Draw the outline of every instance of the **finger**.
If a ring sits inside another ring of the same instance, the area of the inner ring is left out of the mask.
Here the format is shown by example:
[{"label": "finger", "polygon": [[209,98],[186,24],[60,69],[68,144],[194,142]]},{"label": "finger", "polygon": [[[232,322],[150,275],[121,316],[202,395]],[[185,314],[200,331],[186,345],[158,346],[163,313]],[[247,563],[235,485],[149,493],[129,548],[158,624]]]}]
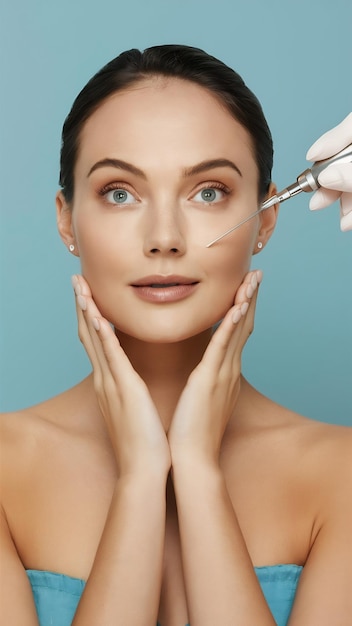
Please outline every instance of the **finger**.
[{"label": "finger", "polygon": [[124,381],[124,384],[128,384],[129,381],[135,383],[136,377],[138,376],[126,354],[121,346],[119,341],[116,335],[113,331],[108,321],[101,317],[95,317],[92,321],[95,333],[100,345],[100,348],[104,356],[104,360],[115,381],[118,382]]},{"label": "finger", "polygon": [[[80,327],[79,331],[88,355],[93,366],[94,379],[97,386],[101,385],[104,378],[106,382],[111,376],[109,366],[105,357],[101,342],[97,332],[95,320],[98,318],[103,319],[94,301],[91,296],[91,292],[88,285],[81,276],[75,275],[72,280],[76,295],[76,301],[80,323]],[[115,340],[118,340],[107,322],[106,322]]]},{"label": "finger", "polygon": [[[235,303],[226,316],[217,331],[218,334],[214,342],[222,352],[223,356],[225,356],[228,349],[229,343],[232,339],[234,335],[234,325],[240,325],[242,318],[247,312],[250,300],[256,290],[258,285],[262,281],[263,274],[261,270],[254,270],[247,273],[236,293],[235,298]],[[221,359],[221,353],[218,354],[219,358]],[[219,366],[222,364],[218,363],[216,364]]]},{"label": "finger", "polygon": [[[253,330],[254,324],[254,319],[256,304],[258,289],[258,285],[253,295],[240,305],[235,305],[235,309],[240,306],[241,312],[241,317],[238,322],[232,323],[232,330],[229,334],[226,350],[221,361],[218,365],[217,372],[220,378],[230,379],[234,382],[236,382],[241,371],[241,362],[243,349],[249,337]],[[224,322],[227,321],[224,317]]]},{"label": "finger", "polygon": [[221,371],[222,368],[232,368],[233,361],[235,354],[240,354],[244,345],[250,333],[247,329],[243,330],[248,314],[249,309],[253,308],[253,315],[251,312],[247,325],[248,329],[252,320],[254,320],[255,303],[252,305],[252,300],[257,291],[259,282],[262,280],[262,273],[259,269],[255,271],[248,273],[236,294],[236,304],[232,307],[223,320],[213,337],[204,356],[206,357],[208,366],[215,371]]},{"label": "finger", "polygon": [[[75,303],[78,325],[78,335],[81,342],[87,353],[89,359],[92,365],[93,369],[97,368],[98,364],[96,353],[87,324],[82,307],[79,303],[77,293],[75,289],[75,292]],[[75,277],[72,277],[72,283],[75,288],[76,284]]]},{"label": "finger", "polygon": [[82,310],[86,325],[89,334],[89,338],[85,335],[90,352],[95,364],[96,383],[100,385],[105,381],[105,386],[108,386],[112,379],[116,385],[123,380],[126,385],[131,379],[131,374],[135,384],[136,373],[108,321],[102,316],[95,303],[91,293],[90,287],[83,277],[75,275],[75,286],[78,293],[77,301]]},{"label": "finger", "polygon": [[79,292],[81,295],[86,296],[92,298],[92,293],[89,285],[85,278],[81,275],[77,274],[75,275],[76,283],[79,288]]},{"label": "finger", "polygon": [[259,284],[250,300],[248,309],[246,313],[243,317],[242,330],[241,334],[239,347],[242,353],[243,348],[251,334],[253,333],[254,327],[254,323],[256,308],[257,300],[258,296]]},{"label": "finger", "polygon": [[251,298],[255,290],[262,279],[262,274],[261,270],[255,270],[248,273],[245,277],[242,283],[238,289],[235,296],[235,304],[238,304],[248,300],[248,298]]},{"label": "finger", "polygon": [[119,379],[127,372],[136,374],[127,356],[121,346],[116,335],[108,321],[102,316],[96,305],[92,296],[90,288],[86,280],[81,276],[76,275],[74,278],[75,287],[78,294],[78,301],[79,305],[83,310],[83,314],[89,334],[92,346],[99,361],[100,366],[105,375],[112,373],[115,380]]},{"label": "finger", "polygon": [[341,218],[340,225],[342,231],[352,230],[352,193],[344,193],[341,197],[341,203],[340,214]]},{"label": "finger", "polygon": [[352,163],[337,163],[329,166],[319,174],[318,180],[322,187],[335,190],[342,192],[352,192]]},{"label": "finger", "polygon": [[310,161],[321,160],[331,156],[347,146],[352,140],[352,113],[350,113],[342,122],[332,129],[323,134],[309,149],[306,155],[306,159]]},{"label": "finger", "polygon": [[[205,368],[211,377],[220,370],[226,354],[231,337],[237,324],[248,307],[248,303],[243,303],[241,304],[237,304],[231,307],[212,336],[201,361],[194,371],[195,372]],[[241,307],[243,307],[243,312],[242,314]]]},{"label": "finger", "polygon": [[[258,290],[258,288],[263,278],[263,274],[261,270],[254,270],[249,274],[250,282],[245,281],[241,288],[239,295],[240,300],[242,303],[242,316],[239,322],[239,330],[237,340],[237,344],[241,352],[243,347],[254,328],[254,320]],[[247,308],[243,306],[243,303],[247,304]]]},{"label": "finger", "polygon": [[322,209],[328,206],[336,201],[340,198],[341,193],[337,191],[323,188],[319,188],[314,194],[310,200],[309,205],[310,210],[314,211]]},{"label": "finger", "polygon": [[[241,355],[244,347],[249,337],[253,333],[257,298],[258,294],[259,283],[251,296],[246,298],[245,303],[242,303],[242,313],[241,318],[233,335],[230,342],[228,352],[232,369],[234,369],[234,365],[239,365],[241,360]],[[243,306],[247,304],[247,307]]]}]

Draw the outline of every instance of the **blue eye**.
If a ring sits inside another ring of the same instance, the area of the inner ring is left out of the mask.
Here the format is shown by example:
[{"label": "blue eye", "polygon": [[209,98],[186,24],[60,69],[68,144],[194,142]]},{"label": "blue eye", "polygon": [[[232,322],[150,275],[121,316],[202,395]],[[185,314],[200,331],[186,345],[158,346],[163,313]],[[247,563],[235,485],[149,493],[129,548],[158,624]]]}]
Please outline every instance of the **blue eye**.
[{"label": "blue eye", "polygon": [[206,187],[197,192],[198,193],[192,198],[197,202],[207,203],[210,204],[220,202],[228,192],[227,193],[226,188]]},{"label": "blue eye", "polygon": [[136,198],[129,192],[123,188],[115,188],[108,191],[104,194],[107,201],[113,204],[131,204],[136,202]]}]

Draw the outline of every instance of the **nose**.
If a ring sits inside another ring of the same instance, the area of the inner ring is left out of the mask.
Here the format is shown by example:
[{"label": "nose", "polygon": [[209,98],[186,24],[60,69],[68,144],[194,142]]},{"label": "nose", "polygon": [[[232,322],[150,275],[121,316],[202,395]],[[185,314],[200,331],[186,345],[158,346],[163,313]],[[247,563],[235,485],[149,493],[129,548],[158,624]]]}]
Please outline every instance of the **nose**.
[{"label": "nose", "polygon": [[162,255],[182,256],[185,252],[186,246],[182,225],[182,217],[177,209],[170,209],[161,207],[159,210],[156,209],[149,214],[147,218],[148,222],[145,233],[144,244],[144,251],[147,256]]}]

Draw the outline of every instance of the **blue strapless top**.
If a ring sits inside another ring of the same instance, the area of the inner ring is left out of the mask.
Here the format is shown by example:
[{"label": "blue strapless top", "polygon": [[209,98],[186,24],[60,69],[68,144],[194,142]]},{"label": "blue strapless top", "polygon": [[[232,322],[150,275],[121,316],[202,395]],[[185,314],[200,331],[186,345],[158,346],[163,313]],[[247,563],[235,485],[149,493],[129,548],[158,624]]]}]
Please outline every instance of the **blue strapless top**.
[{"label": "blue strapless top", "polygon": [[[85,581],[61,574],[51,572],[34,570],[26,570],[32,589],[40,626],[70,626],[85,585]],[[286,626],[292,607],[298,583],[303,567],[291,564],[284,564],[254,568],[267,602],[275,619],[277,626]]]}]

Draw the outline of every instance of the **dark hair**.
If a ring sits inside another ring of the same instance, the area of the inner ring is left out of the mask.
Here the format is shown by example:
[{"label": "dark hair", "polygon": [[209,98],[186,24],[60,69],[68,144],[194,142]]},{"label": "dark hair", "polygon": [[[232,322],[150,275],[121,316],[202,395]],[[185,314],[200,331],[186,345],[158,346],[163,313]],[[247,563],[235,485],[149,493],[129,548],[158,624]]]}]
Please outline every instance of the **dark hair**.
[{"label": "dark hair", "polygon": [[163,45],[149,48],[142,52],[134,48],[122,53],[106,65],[92,77],[76,98],[63,126],[60,167],[60,184],[67,203],[72,201],[74,192],[74,169],[79,146],[79,136],[85,122],[108,96],[126,88],[140,80],[153,76],[175,77],[196,83],[214,94],[239,123],[249,132],[253,143],[254,153],[259,172],[259,181],[258,194],[260,199],[264,196],[270,183],[273,158],[272,137],[259,101],[236,72],[214,57],[197,48],[180,45]]}]

